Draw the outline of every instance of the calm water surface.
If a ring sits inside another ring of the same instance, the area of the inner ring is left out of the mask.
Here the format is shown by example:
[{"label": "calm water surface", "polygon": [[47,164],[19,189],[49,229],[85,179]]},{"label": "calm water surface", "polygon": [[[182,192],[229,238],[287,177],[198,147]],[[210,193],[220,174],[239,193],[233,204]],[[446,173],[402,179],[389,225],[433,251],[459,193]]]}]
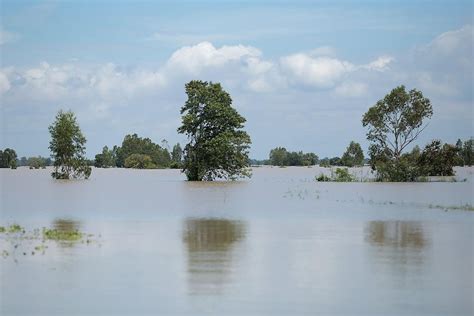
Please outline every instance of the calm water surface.
[{"label": "calm water surface", "polygon": [[62,230],[79,230],[91,234],[89,242],[48,242],[44,255],[33,248],[42,244],[40,239],[27,240],[0,234],[0,252],[6,250],[10,255],[0,257],[0,315],[62,315],[177,314],[200,315],[288,315],[309,314],[332,315],[473,315],[474,212],[455,210],[454,207],[473,203],[472,169],[458,169],[458,177],[467,182],[447,183],[386,184],[378,183],[317,183],[312,179],[321,172],[318,168],[255,168],[252,180],[239,182],[188,183],[177,170],[143,170],[95,169],[89,181],[52,181],[49,170],[19,170],[0,170],[0,226],[19,222],[28,232],[36,228],[53,227]]}]

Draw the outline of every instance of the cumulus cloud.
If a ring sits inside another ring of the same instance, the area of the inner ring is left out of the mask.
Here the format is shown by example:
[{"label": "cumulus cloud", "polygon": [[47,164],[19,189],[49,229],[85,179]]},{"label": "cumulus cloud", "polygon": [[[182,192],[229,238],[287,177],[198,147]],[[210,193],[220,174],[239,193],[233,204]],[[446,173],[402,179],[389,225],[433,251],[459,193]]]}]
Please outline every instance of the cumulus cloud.
[{"label": "cumulus cloud", "polygon": [[389,69],[389,65],[395,60],[392,56],[382,56],[366,65],[362,66],[362,68],[365,68],[370,70],[381,71],[385,71]]},{"label": "cumulus cloud", "polygon": [[220,67],[233,62],[238,62],[245,58],[258,57],[262,54],[258,49],[253,47],[240,45],[232,46],[224,46],[220,48],[215,48],[210,42],[202,42],[193,46],[186,46],[179,49],[172,54],[167,63],[166,67],[170,69],[177,70],[196,75],[202,70],[208,67]]},{"label": "cumulus cloud", "polygon": [[10,89],[11,85],[8,78],[4,72],[2,71],[0,71],[0,95],[1,95],[6,92]]},{"label": "cumulus cloud", "polygon": [[311,54],[300,53],[289,56],[282,57],[280,63],[283,73],[285,73],[292,84],[297,85],[301,84],[320,89],[326,89],[333,88],[347,78],[349,74],[362,70],[377,71],[384,71],[388,69],[388,65],[395,59],[389,56],[383,56],[365,65],[356,65],[348,61],[342,60],[332,57],[315,57]]}]

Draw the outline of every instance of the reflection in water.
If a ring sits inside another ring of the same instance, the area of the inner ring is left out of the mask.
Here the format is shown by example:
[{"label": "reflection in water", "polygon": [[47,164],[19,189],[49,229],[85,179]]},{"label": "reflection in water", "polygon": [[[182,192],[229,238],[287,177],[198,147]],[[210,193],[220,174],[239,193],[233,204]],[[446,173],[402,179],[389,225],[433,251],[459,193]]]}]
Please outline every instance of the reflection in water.
[{"label": "reflection in water", "polygon": [[368,223],[367,230],[366,239],[372,244],[380,246],[384,246],[398,248],[411,248],[420,249],[425,248],[426,242],[421,224],[419,222],[405,221],[372,221]]},{"label": "reflection in water", "polygon": [[232,272],[232,250],[235,245],[245,237],[245,224],[240,221],[236,221],[221,219],[186,219],[183,235],[183,239],[187,249],[188,257],[188,277],[190,289],[190,294],[221,294],[225,287],[230,281],[229,279]]},{"label": "reflection in water", "polygon": [[406,276],[410,273],[407,269],[419,268],[423,263],[425,255],[425,251],[429,243],[422,226],[420,222],[412,221],[370,221],[366,227],[366,240],[371,246],[371,255],[380,266],[391,267],[397,269],[399,274]]},{"label": "reflection in water", "polygon": [[[80,231],[80,222],[75,220],[67,219],[55,219],[52,224],[53,228],[61,232],[69,232],[71,233],[76,231]],[[59,241],[58,244],[62,247],[68,248],[74,246],[75,242],[65,241]]]}]

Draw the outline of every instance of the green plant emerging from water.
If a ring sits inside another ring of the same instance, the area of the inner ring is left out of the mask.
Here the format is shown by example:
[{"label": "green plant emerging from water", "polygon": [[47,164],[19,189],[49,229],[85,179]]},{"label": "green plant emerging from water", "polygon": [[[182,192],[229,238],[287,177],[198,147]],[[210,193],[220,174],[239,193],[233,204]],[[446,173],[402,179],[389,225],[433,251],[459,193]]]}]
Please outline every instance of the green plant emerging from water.
[{"label": "green plant emerging from water", "polygon": [[17,224],[13,224],[8,227],[0,226],[0,233],[13,233],[24,232],[24,228]]},{"label": "green plant emerging from water", "polygon": [[76,230],[71,231],[67,231],[55,229],[43,229],[43,238],[51,240],[64,241],[76,241],[80,240],[83,236],[83,235],[80,231]]},{"label": "green plant emerging from water", "polygon": [[351,182],[355,181],[355,177],[348,172],[350,171],[346,168],[337,168],[335,172],[333,173],[331,169],[331,177],[329,177],[323,174],[320,174],[317,178],[316,176],[316,181],[321,182]]}]

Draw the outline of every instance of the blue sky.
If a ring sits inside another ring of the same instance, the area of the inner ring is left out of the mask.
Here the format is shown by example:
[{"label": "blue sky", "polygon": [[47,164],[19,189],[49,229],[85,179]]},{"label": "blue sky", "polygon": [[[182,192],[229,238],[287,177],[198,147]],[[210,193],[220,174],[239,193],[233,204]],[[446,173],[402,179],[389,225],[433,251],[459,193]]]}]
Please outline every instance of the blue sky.
[{"label": "blue sky", "polygon": [[435,137],[450,142],[472,136],[473,104],[473,12],[472,1],[138,1],[2,1],[1,5],[0,49],[1,53],[0,84],[2,121],[0,147],[14,147],[19,155],[48,155],[48,126],[59,109],[71,109],[76,113],[82,129],[88,140],[87,153],[91,158],[105,145],[120,144],[125,134],[136,132],[157,142],[166,139],[171,143],[186,141],[176,130],[180,122],[179,110],[185,99],[184,84],[191,79],[219,81],[231,93],[235,106],[247,119],[247,129],[253,141],[251,157],[266,158],[270,149],[280,145],[292,150],[314,151],[322,157],[340,155],[351,140],[359,141],[366,150],[365,131],[360,122],[363,112],[399,84],[419,89],[432,100],[435,115],[418,143],[422,145]]}]

